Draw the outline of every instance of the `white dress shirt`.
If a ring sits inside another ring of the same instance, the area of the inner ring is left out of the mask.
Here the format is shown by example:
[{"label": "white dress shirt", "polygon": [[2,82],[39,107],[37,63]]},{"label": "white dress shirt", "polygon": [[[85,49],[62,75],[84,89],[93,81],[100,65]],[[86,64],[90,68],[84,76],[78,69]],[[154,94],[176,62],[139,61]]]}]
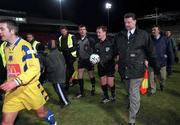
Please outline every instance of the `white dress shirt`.
[{"label": "white dress shirt", "polygon": [[132,28],[134,29],[128,31],[127,34],[129,40],[129,36],[132,34],[134,34],[136,28]]}]

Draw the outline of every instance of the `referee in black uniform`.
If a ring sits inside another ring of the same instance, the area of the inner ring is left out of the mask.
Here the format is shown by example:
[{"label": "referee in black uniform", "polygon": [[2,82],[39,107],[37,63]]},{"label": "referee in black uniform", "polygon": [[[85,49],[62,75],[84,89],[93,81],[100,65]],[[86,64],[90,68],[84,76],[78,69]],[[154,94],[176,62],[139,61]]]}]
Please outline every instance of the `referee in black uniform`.
[{"label": "referee in black uniform", "polygon": [[114,53],[113,42],[109,39],[107,37],[107,27],[103,26],[99,26],[96,31],[99,41],[95,46],[95,53],[97,53],[100,57],[100,62],[98,64],[98,74],[100,77],[100,81],[104,96],[101,102],[104,103],[108,103],[110,101],[108,93],[108,87],[110,87],[112,97],[111,100],[113,102],[115,102],[115,91],[114,76],[115,68]]}]

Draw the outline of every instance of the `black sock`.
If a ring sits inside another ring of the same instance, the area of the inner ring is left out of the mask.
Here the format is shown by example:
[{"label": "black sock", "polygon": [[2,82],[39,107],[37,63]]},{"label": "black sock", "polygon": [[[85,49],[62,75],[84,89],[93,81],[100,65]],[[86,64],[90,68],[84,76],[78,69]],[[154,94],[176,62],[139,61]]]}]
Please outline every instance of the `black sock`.
[{"label": "black sock", "polygon": [[101,86],[104,94],[105,98],[109,98],[108,94],[108,90],[107,85],[103,85]]},{"label": "black sock", "polygon": [[92,90],[95,90],[95,77],[94,77],[90,79],[91,81],[92,86]]},{"label": "black sock", "polygon": [[83,96],[84,92],[84,83],[83,79],[78,79],[79,84],[80,88],[80,94],[82,94]]},{"label": "black sock", "polygon": [[111,88],[110,86],[112,98],[115,98],[115,86],[114,84]]}]

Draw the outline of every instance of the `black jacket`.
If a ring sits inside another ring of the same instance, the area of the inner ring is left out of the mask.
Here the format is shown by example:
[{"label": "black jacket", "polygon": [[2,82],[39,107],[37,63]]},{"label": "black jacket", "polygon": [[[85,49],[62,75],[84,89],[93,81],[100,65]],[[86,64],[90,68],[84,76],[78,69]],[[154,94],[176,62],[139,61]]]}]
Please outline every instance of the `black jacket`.
[{"label": "black jacket", "polygon": [[65,63],[64,56],[61,54],[62,53],[57,50],[59,49],[54,49],[49,51],[51,52],[47,55],[46,60],[46,68],[47,78],[50,82],[55,83],[64,83],[65,81],[66,76],[65,67]]},{"label": "black jacket", "polygon": [[[61,38],[61,45],[57,45],[60,47],[58,47],[59,51],[61,51],[62,52],[64,56],[72,56],[71,53],[71,52],[76,51],[77,51],[78,47],[77,40],[75,36],[72,36],[73,46],[74,47],[68,48],[68,37],[69,33],[67,36]],[[60,44],[60,42],[57,43]]]},{"label": "black jacket", "polygon": [[114,50],[113,43],[111,39],[106,38],[103,42],[97,42],[95,46],[95,53],[97,53],[100,57],[100,63],[98,63],[104,67],[108,66],[109,65],[114,65]]},{"label": "black jacket", "polygon": [[158,39],[157,39],[152,36],[152,38],[155,48],[157,55],[158,59],[157,57],[160,67],[166,66],[168,63],[168,65],[172,65],[174,60],[173,50],[171,45],[171,41],[170,41],[162,34],[160,34],[160,38]]},{"label": "black jacket", "polygon": [[151,67],[152,66],[154,68],[155,72],[158,71],[157,59],[154,47],[153,48],[153,43],[149,34],[146,32],[142,30],[138,29],[136,29],[133,35],[128,40],[127,35],[127,31],[125,30],[123,30],[115,37],[114,42],[116,50],[116,54],[120,55],[119,56],[119,63],[118,61],[119,67],[119,71],[122,78],[129,79],[142,78],[144,73],[145,67],[145,60],[148,60]]}]

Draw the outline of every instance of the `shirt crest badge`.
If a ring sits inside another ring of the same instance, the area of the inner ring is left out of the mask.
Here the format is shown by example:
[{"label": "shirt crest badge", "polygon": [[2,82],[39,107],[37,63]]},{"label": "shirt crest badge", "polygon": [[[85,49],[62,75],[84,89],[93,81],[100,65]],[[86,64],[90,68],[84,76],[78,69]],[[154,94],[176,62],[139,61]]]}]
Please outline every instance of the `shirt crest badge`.
[{"label": "shirt crest badge", "polygon": [[105,50],[107,53],[110,49],[110,47],[106,47]]}]

